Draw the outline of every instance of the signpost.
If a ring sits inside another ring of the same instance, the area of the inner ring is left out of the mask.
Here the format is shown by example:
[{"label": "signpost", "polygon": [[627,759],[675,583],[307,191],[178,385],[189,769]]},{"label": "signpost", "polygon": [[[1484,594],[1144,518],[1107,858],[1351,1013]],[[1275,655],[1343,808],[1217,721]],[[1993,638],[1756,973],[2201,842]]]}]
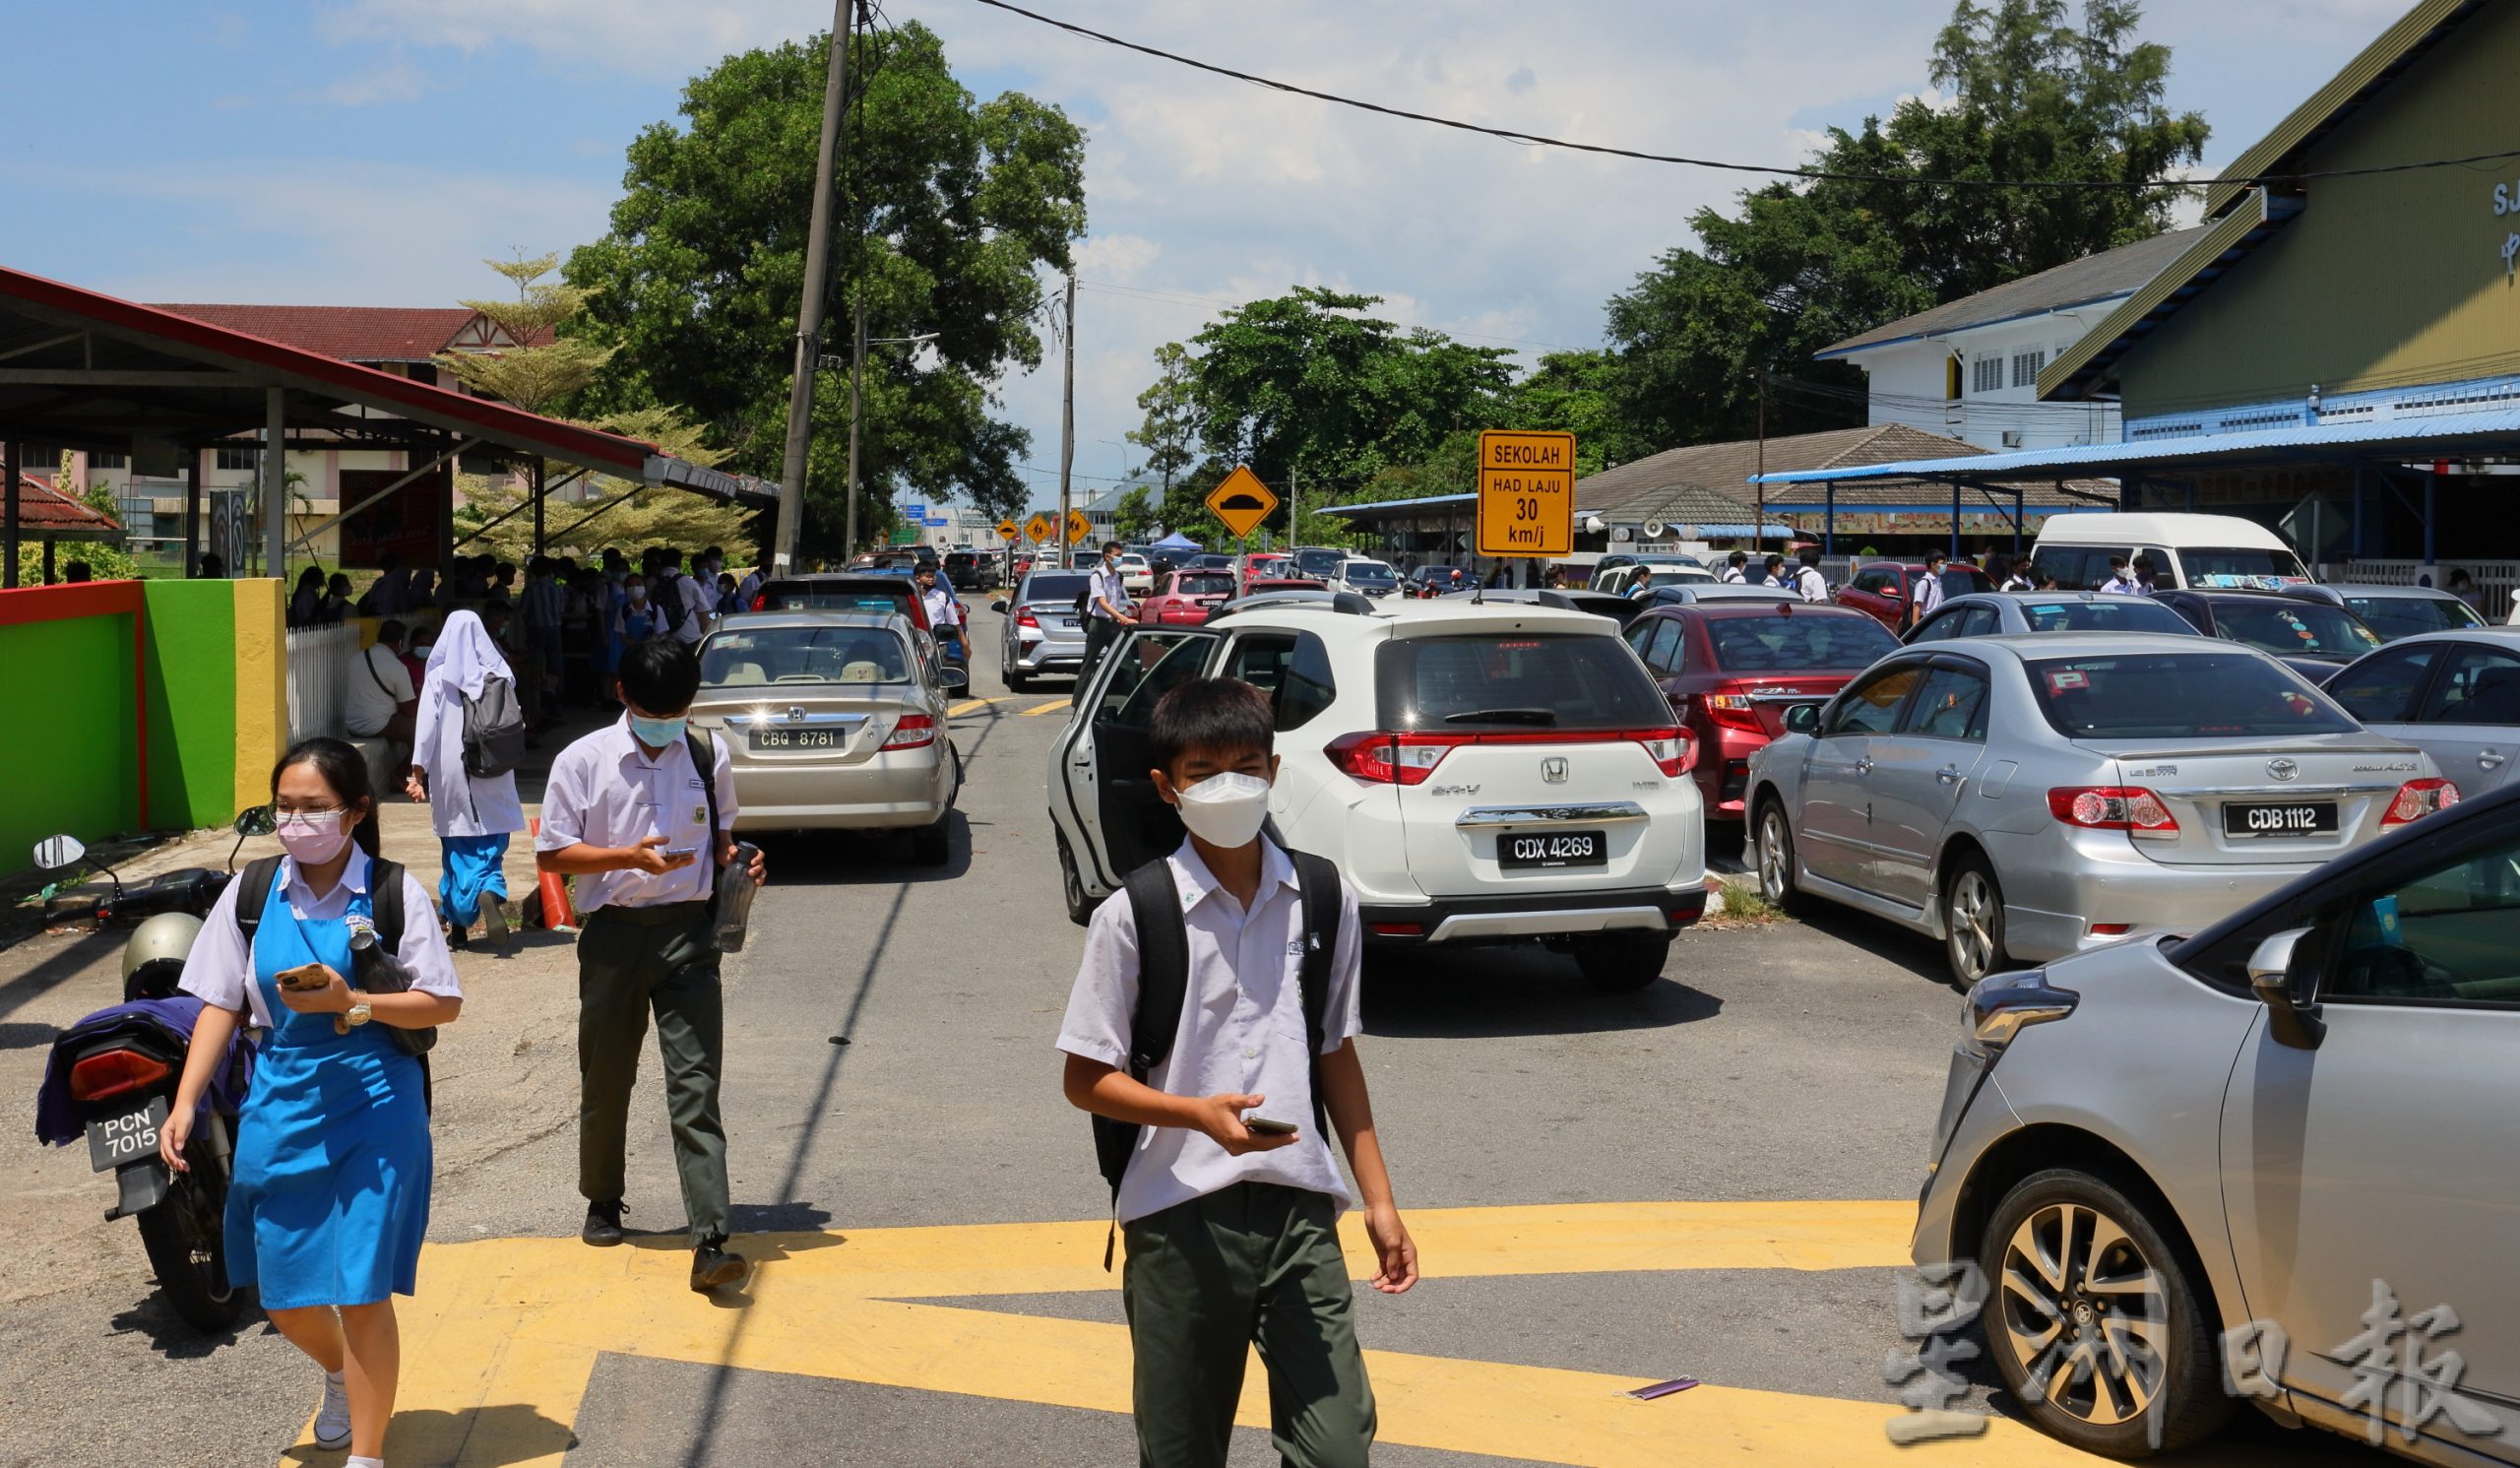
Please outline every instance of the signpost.
[{"label": "signpost", "polygon": [[1065,542],[1072,545],[1084,542],[1092,533],[1092,522],[1082,509],[1070,509],[1065,524]]},{"label": "signpost", "polygon": [[1021,538],[1023,534],[1022,528],[1010,518],[1002,519],[995,527],[995,532],[1002,541],[1011,543]]},{"label": "signpost", "polygon": [[1048,541],[1055,532],[1056,524],[1046,512],[1037,512],[1027,523],[1023,530],[1029,539],[1038,544]]},{"label": "signpost", "polygon": [[1280,500],[1247,466],[1238,465],[1205,499],[1205,504],[1237,539],[1246,538],[1279,506]]},{"label": "signpost", "polygon": [[1490,430],[1480,433],[1478,458],[1477,547],[1480,555],[1521,558],[1558,558],[1572,554],[1576,441],[1570,432]]}]

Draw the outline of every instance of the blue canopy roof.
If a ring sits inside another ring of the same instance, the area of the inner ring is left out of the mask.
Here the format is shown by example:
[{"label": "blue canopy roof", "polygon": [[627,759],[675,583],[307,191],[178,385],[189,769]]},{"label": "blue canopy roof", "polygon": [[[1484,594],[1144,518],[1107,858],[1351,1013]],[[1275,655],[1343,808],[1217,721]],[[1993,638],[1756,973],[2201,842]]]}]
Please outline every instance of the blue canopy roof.
[{"label": "blue canopy roof", "polygon": [[1162,540],[1153,543],[1150,548],[1162,550],[1201,550],[1205,548],[1199,543],[1176,531]]}]

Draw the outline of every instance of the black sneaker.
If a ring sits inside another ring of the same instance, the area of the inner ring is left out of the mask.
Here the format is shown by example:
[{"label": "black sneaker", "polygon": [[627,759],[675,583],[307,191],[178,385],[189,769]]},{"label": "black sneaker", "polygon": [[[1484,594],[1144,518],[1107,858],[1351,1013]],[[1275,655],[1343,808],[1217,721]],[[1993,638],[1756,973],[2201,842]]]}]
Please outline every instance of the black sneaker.
[{"label": "black sneaker", "polygon": [[617,1201],[590,1202],[581,1236],[584,1243],[598,1246],[617,1245],[624,1242],[623,1218],[625,1211],[624,1203]]},{"label": "black sneaker", "polygon": [[695,1248],[690,1284],[694,1292],[707,1293],[719,1288],[741,1283],[750,1272],[750,1265],[742,1256],[725,1250],[725,1235],[713,1235],[704,1239]]}]

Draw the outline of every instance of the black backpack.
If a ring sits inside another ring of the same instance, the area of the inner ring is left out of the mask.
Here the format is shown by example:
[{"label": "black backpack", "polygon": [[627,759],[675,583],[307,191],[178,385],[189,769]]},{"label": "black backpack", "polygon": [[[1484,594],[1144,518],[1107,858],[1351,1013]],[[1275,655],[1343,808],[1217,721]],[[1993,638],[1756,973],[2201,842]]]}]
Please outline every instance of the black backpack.
[{"label": "black backpack", "polygon": [[[405,930],[404,890],[405,869],[400,863],[371,856],[369,870],[371,913],[379,943],[390,953],[397,951]],[[250,964],[252,943],[283,858],[272,856],[252,860],[237,877],[237,901],[232,915],[245,941]],[[437,1028],[408,1029],[389,1027],[389,1035],[405,1053],[419,1057],[426,1086],[426,1055],[437,1038]]]},{"label": "black backpack", "polygon": [[[1132,1016],[1127,1073],[1140,1083],[1170,1054],[1187,999],[1188,937],[1177,889],[1166,860],[1159,857],[1131,872],[1125,880],[1140,955],[1139,990]],[[1341,881],[1336,867],[1324,858],[1291,850],[1299,887],[1305,946],[1298,974],[1305,1021],[1314,1120],[1319,1136],[1329,1136],[1321,1078],[1321,1055],[1331,964],[1341,922]],[[1092,1124],[1100,1171],[1111,1189],[1114,1204],[1142,1127],[1095,1115]],[[1106,1242],[1104,1268],[1111,1268],[1116,1224]]]},{"label": "black backpack", "polygon": [[463,704],[462,760],[468,775],[474,778],[492,778],[512,772],[524,757],[528,730],[514,687],[507,679],[492,675],[485,677],[481,695],[476,698],[457,692]]}]

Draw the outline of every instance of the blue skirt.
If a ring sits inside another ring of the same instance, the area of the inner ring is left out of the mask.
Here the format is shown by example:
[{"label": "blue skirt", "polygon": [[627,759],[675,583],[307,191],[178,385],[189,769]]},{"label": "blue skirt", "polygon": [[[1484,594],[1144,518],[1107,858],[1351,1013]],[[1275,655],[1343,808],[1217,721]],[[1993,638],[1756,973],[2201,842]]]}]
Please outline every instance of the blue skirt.
[{"label": "blue skirt", "polygon": [[448,922],[466,927],[478,919],[480,900],[486,891],[503,900],[508,896],[502,865],[512,838],[509,832],[492,835],[441,837],[444,870],[438,890]]}]

